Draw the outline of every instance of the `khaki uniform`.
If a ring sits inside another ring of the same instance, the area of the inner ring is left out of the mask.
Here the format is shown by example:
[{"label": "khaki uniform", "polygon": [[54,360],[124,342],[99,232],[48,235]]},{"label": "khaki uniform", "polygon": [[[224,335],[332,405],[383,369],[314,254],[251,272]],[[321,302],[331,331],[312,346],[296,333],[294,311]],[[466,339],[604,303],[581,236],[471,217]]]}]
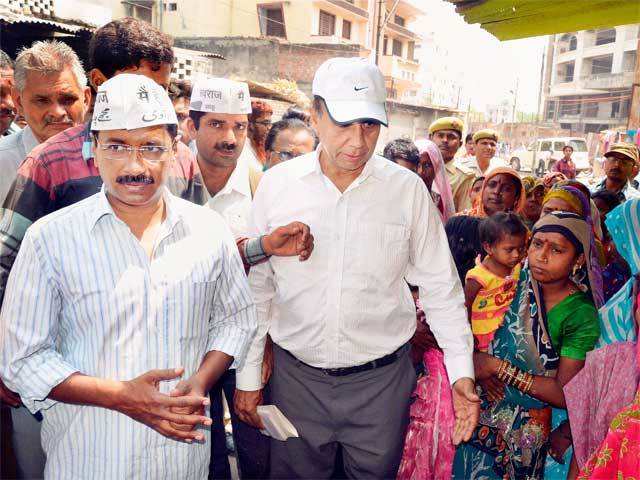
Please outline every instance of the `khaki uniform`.
[{"label": "khaki uniform", "polygon": [[476,176],[472,170],[464,166],[456,165],[456,162],[453,160],[445,164],[445,167],[453,195],[456,212],[460,212],[467,209],[471,208],[469,193]]}]

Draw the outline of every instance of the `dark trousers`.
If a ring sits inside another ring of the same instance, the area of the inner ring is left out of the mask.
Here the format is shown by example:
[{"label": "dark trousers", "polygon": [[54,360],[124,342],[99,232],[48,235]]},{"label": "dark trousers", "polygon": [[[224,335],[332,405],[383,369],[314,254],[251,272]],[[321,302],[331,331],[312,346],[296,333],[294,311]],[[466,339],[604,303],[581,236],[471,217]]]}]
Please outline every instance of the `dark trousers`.
[{"label": "dark trousers", "polygon": [[239,420],[233,407],[233,401],[236,384],[235,370],[228,370],[220,379],[210,392],[211,405],[210,409],[212,421],[211,432],[211,438],[212,448],[209,479],[231,479],[231,472],[227,454],[223,416],[223,409],[222,394],[223,390],[228,403],[231,416],[233,435],[239,472],[242,479],[264,479],[269,477],[269,438],[264,435],[257,429]]},{"label": "dark trousers", "polygon": [[348,478],[366,479],[373,478],[380,479],[395,478],[401,458],[406,428],[408,424],[410,396],[415,387],[416,377],[409,355],[409,346],[403,348],[399,358],[392,364],[372,370],[339,377],[327,375],[302,363],[274,344],[274,369],[270,382],[271,400],[295,426],[300,436],[283,442],[271,439],[271,478],[278,479],[329,479],[335,472],[338,454],[342,453],[344,472]]}]

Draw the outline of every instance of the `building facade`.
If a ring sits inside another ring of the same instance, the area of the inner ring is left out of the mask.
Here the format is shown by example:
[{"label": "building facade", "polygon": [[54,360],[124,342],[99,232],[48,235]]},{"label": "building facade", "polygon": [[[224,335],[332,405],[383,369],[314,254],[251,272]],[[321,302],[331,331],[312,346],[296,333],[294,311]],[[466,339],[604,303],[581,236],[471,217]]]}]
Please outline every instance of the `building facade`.
[{"label": "building facade", "polygon": [[637,60],[638,42],[640,38],[640,25],[634,24],[599,30],[589,30],[549,36],[548,57],[544,79],[544,121],[551,123],[558,123],[560,127],[575,133],[586,133],[625,127],[628,121],[634,72]]}]

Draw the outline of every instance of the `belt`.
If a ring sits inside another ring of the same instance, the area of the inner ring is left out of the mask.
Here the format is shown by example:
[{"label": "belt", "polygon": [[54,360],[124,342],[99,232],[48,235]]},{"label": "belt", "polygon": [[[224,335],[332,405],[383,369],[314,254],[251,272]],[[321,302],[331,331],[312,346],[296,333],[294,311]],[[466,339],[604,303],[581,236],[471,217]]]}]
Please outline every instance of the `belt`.
[{"label": "belt", "polygon": [[389,354],[361,365],[349,367],[335,368],[322,368],[313,366],[301,361],[290,352],[284,349],[281,349],[297,361],[310,368],[320,371],[326,375],[333,376],[344,376],[367,371],[387,366],[395,362],[401,356],[401,352],[405,346],[404,344],[395,351]]}]

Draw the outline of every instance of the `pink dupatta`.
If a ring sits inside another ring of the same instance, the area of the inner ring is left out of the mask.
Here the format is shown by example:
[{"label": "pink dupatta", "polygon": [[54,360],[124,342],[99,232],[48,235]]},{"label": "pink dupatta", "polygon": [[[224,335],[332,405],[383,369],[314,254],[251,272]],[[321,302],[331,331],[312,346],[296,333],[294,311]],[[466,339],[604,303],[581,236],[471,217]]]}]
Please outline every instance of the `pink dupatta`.
[{"label": "pink dupatta", "polygon": [[455,214],[455,206],[451,187],[448,178],[446,174],[444,162],[440,151],[436,144],[430,140],[424,139],[420,139],[415,142],[421,156],[425,151],[429,156],[435,172],[435,176],[433,184],[433,188],[441,197],[442,204],[439,208],[442,219],[444,223]]}]

